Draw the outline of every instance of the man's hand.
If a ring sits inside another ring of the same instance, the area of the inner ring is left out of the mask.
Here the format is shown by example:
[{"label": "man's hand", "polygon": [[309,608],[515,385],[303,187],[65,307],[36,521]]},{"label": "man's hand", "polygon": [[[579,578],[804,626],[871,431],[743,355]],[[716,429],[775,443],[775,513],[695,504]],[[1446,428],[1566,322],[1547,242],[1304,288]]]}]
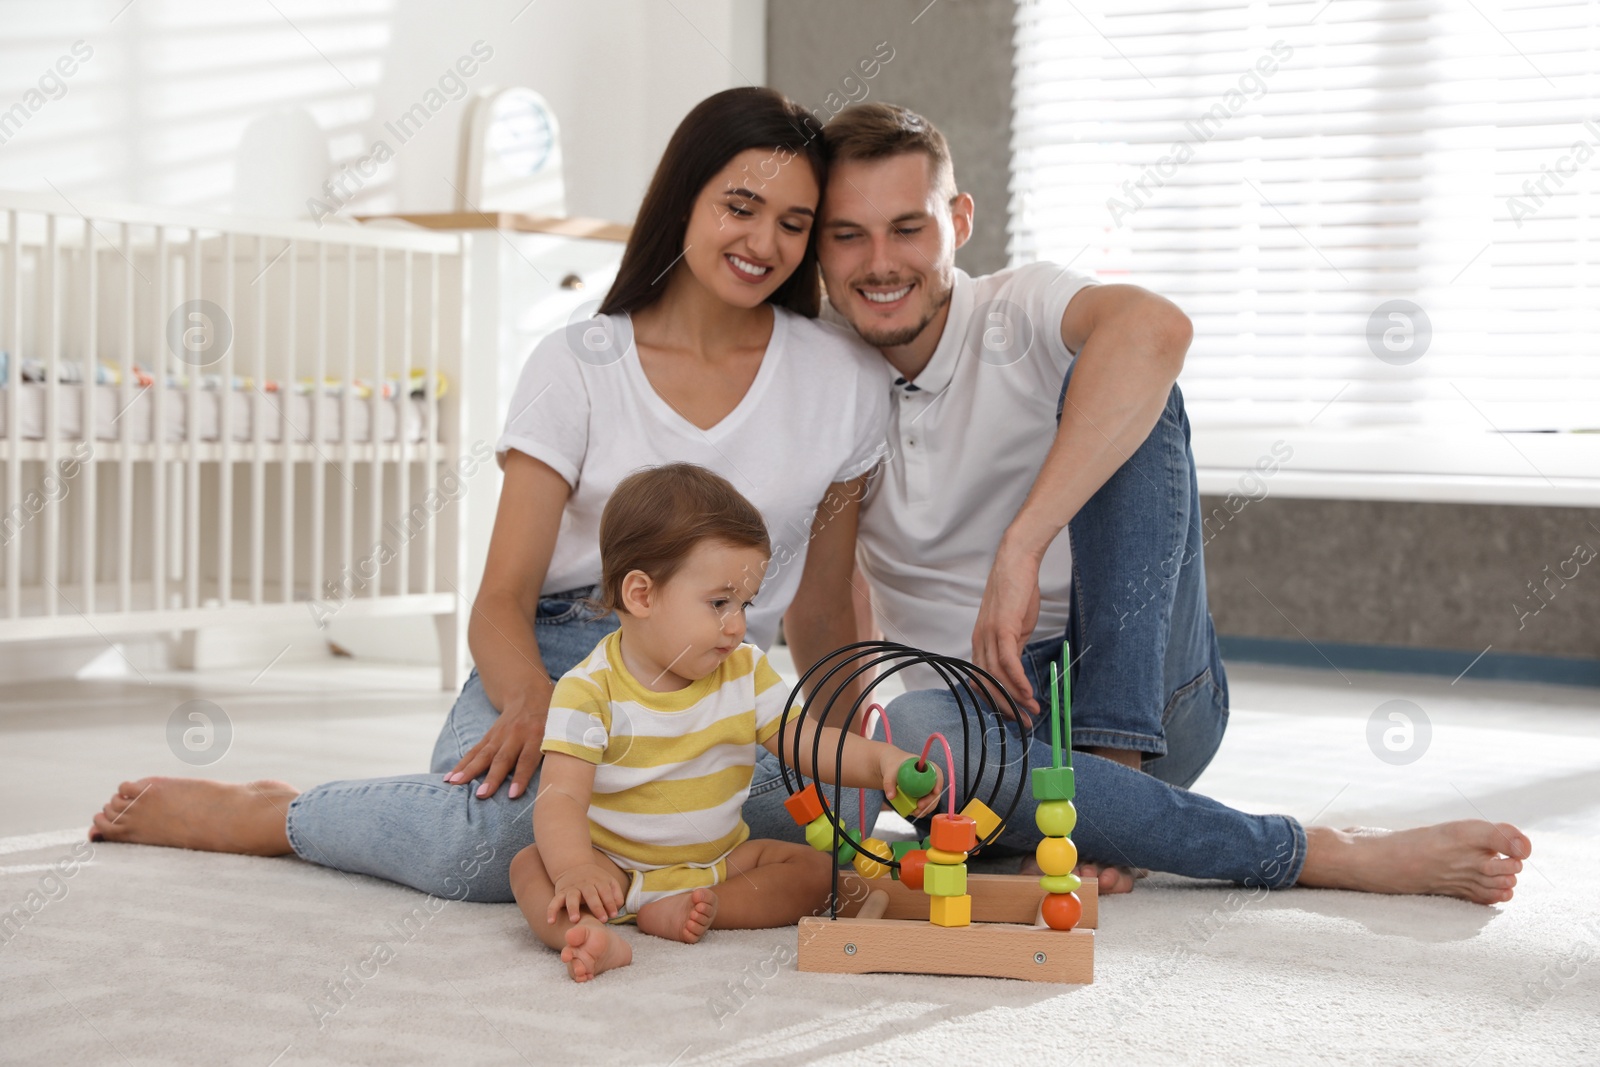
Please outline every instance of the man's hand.
[{"label": "man's hand", "polygon": [[563,873],[554,883],[554,894],[547,910],[547,923],[554,923],[560,911],[565,908],[570,922],[577,923],[581,917],[581,908],[587,906],[591,914],[603,921],[608,920],[618,914],[625,901],[625,896],[620,886],[600,864],[590,862],[579,865]]},{"label": "man's hand", "polygon": [[[1021,651],[1037,625],[1040,603],[1039,575],[1040,563],[1036,557],[1009,549],[1002,543],[990,572],[972,638],[975,662],[999,680],[1030,718],[1039,714],[1040,708],[1034,697],[1021,661]],[[997,710],[1009,716],[1009,709],[1003,700],[996,700]]]},{"label": "man's hand", "polygon": [[512,780],[507,798],[516,799],[524,794],[542,759],[540,748],[547,720],[548,704],[533,706],[524,693],[512,698],[483,737],[455,766],[444,780],[455,785],[469,782],[487,770],[487,774],[476,794],[480,799],[492,796],[510,774]]}]

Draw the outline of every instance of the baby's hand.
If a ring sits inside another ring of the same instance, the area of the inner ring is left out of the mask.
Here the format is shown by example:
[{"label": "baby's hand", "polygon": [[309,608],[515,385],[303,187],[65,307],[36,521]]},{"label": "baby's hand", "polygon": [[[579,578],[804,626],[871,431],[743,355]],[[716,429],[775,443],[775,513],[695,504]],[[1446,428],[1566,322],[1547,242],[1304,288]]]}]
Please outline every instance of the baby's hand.
[{"label": "baby's hand", "polygon": [[[890,749],[885,755],[880,769],[883,779],[883,788],[886,798],[892,798],[898,791],[898,774],[900,766],[908,759],[917,759],[916,755],[897,749]],[[935,775],[935,785],[924,797],[920,798],[912,814],[912,818],[922,817],[935,808],[945,787],[942,768],[930,761],[928,765],[933,768]]]},{"label": "baby's hand", "polygon": [[554,894],[547,912],[547,923],[554,923],[560,910],[565,907],[570,922],[577,923],[581,916],[581,908],[586,905],[593,916],[606,921],[619,913],[625,899],[622,889],[599,864],[590,862],[567,870],[554,882]]}]

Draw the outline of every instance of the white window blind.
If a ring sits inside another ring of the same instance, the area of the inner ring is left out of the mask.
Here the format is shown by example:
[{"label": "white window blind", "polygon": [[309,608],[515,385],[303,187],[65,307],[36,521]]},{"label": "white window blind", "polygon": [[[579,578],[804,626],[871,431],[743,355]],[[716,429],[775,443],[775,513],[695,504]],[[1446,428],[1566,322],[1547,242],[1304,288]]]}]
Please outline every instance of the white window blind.
[{"label": "white window blind", "polygon": [[1195,322],[1196,336],[1182,380],[1196,426],[1256,424],[1457,427],[1504,431],[1600,429],[1600,3],[1589,0],[1344,0],[1272,3],[1217,0],[1020,0],[1017,12],[1011,240],[1012,262],[1051,260],[1152,289],[1176,301]]}]

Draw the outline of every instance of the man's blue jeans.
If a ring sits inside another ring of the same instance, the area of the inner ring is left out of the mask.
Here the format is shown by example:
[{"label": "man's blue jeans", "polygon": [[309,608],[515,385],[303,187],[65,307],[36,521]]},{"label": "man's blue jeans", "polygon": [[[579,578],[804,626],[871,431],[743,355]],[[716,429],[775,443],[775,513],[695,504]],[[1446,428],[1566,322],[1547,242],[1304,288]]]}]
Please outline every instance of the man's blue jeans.
[{"label": "man's blue jeans", "polygon": [[[1143,751],[1142,772],[1086,752],[1073,753],[1079,822],[1072,836],[1082,859],[1275,888],[1294,884],[1304,863],[1306,842],[1302,825],[1287,815],[1248,815],[1189,790],[1218,749],[1228,719],[1228,690],[1205,592],[1202,518],[1187,419],[1180,390],[1174,386],[1160,419],[1146,440],[1069,523],[1073,560],[1073,599],[1067,631],[1027,645],[1022,660],[1040,707],[1048,711],[1048,663],[1060,660],[1064,638],[1071,644],[1072,744]],[[955,698],[945,690],[919,690],[892,700],[887,709],[897,745],[916,752],[932,732],[958,737],[961,725]],[[1034,821],[1036,803],[1025,783],[1021,799],[997,845],[1030,852],[1041,838]],[[1031,766],[1049,765],[1051,754],[1048,716],[1038,718],[1028,759]],[[991,775],[987,774],[979,792],[986,796]]]},{"label": "man's blue jeans", "polygon": [[[1226,725],[1229,694],[1205,598],[1201,516],[1186,414],[1176,386],[1157,425],[1141,447],[1083,507],[1069,526],[1074,561],[1073,603],[1068,632],[1025,648],[1023,662],[1042,707],[1047,707],[1048,661],[1059,656],[1063,636],[1072,640],[1073,743],[1144,751],[1143,773],[1086,752],[1074,753],[1079,823],[1072,836],[1083,859],[1276,888],[1296,882],[1306,855],[1302,825],[1286,815],[1249,815],[1188,790],[1216,752]],[[329,783],[307,790],[290,805],[286,828],[294,852],[313,863],[390,879],[446,898],[510,902],[509,864],[532,839],[532,805],[538,778],[521,798],[509,801],[505,784],[491,798],[476,798],[476,785],[447,785],[441,778],[484,734],[498,717],[474,671],[464,686],[438,738],[428,773]],[[556,678],[576,664],[617,624],[614,616],[595,617],[582,602],[592,589],[541,599],[534,626],[545,668]],[[932,732],[961,736],[955,698],[941,690],[906,692],[887,707],[897,746],[917,752]],[[777,759],[762,750],[744,812],[753,837],[804,841],[803,832],[787,814]],[[1027,783],[998,845],[1030,852],[1039,839]],[[1049,723],[1041,716],[1028,755],[1032,767],[1050,761]],[[853,828],[859,815],[856,794],[847,790],[840,813]],[[883,795],[868,792],[867,826],[875,820]],[[993,761],[979,792],[988,792]]]}]

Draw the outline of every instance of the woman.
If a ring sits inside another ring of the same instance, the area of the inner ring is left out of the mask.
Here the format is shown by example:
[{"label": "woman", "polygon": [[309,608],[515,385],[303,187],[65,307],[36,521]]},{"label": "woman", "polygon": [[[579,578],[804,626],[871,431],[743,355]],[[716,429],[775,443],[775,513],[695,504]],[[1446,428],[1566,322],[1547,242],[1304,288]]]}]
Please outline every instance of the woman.
[{"label": "woman", "polygon": [[[126,783],[94,819],[93,838],[262,855],[289,854],[345,871],[376,875],[439,895],[482,901],[511,901],[508,864],[532,839],[531,806],[552,682],[618,624],[587,604],[599,576],[598,521],[606,499],[621,477],[642,466],[679,461],[707,466],[732,482],[763,512],[774,548],[760,598],[748,615],[750,640],[767,648],[792,601],[808,646],[820,650],[854,640],[849,575],[851,546],[862,479],[882,455],[889,396],[883,361],[850,333],[814,320],[821,301],[813,229],[825,177],[819,129],[807,112],[772,90],[751,87],[717,93],[693,109],[673,135],[645,197],[615,281],[596,318],[546,338],[527,361],[498,450],[505,477],[483,578],[468,630],[475,665],[435,745],[431,774],[328,783],[303,792],[277,781],[238,784],[152,777]],[[755,836],[794,836],[773,765],[757,768],[746,815]]]}]

